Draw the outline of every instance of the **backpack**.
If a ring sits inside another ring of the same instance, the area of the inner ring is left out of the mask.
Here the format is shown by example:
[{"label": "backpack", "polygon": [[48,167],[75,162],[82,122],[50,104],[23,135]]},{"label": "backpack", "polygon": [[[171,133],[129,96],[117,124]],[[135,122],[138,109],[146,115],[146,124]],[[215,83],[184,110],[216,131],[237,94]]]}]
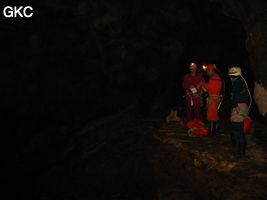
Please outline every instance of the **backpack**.
[{"label": "backpack", "polygon": [[209,133],[209,131],[206,125],[199,119],[194,119],[187,122],[188,133],[190,135],[194,134],[195,135],[208,135]]}]

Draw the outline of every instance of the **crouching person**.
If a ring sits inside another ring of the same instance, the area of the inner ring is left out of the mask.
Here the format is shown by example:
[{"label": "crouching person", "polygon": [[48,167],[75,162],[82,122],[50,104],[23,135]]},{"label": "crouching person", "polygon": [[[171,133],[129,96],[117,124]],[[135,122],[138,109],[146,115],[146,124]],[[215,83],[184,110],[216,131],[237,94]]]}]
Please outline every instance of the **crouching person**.
[{"label": "crouching person", "polygon": [[231,108],[231,117],[230,119],[232,127],[231,138],[234,152],[233,152],[235,157],[237,158],[241,158],[245,157],[246,145],[246,139],[244,131],[244,120],[248,117],[249,111],[248,105],[249,99],[249,95],[247,86],[245,81],[241,76],[241,69],[238,67],[233,67],[229,69],[229,75],[232,82],[232,87]]}]

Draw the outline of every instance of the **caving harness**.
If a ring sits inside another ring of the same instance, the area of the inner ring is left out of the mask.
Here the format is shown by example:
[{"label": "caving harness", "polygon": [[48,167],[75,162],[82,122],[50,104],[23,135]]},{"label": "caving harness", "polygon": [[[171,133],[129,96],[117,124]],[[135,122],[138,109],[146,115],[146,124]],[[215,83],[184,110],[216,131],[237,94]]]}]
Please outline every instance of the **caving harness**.
[{"label": "caving harness", "polygon": [[[216,71],[214,72],[218,72],[219,77],[220,75],[221,80],[217,79],[212,79],[215,80],[222,81],[222,84],[223,94],[213,94],[209,95],[206,99],[206,101],[207,105],[210,101],[210,99],[219,99],[220,101],[217,107],[217,110],[219,110],[222,103],[224,99],[225,95],[225,82],[224,77],[220,70],[219,69],[214,63],[213,65],[214,67],[212,68]],[[205,72],[206,71],[208,67],[205,65],[203,65],[202,68]]]}]

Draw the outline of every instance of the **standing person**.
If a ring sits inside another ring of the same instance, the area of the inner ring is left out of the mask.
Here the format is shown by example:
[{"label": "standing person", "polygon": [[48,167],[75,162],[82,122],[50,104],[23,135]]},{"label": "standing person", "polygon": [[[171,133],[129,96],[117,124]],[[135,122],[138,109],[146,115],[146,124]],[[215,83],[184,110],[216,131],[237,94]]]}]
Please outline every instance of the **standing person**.
[{"label": "standing person", "polygon": [[234,151],[234,156],[237,157],[243,157],[245,156],[246,144],[246,138],[244,132],[244,121],[248,116],[249,110],[248,106],[249,98],[249,93],[247,85],[241,74],[241,68],[237,67],[233,67],[229,69],[229,75],[232,82],[232,87],[231,108],[231,117],[230,119],[232,127],[231,138]]},{"label": "standing person", "polygon": [[205,66],[209,80],[208,82],[203,84],[203,90],[207,92],[208,93],[207,104],[207,119],[209,122],[209,136],[217,135],[218,133],[218,119],[219,121],[218,112],[218,106],[220,102],[220,93],[222,86],[222,81],[220,76],[215,72],[215,68],[216,68],[215,64],[210,64],[206,66]]},{"label": "standing person", "polygon": [[194,118],[196,118],[200,119],[200,108],[202,100],[202,92],[201,88],[203,83],[204,83],[204,78],[202,74],[203,73],[196,72],[198,71],[197,66],[196,64],[192,62],[189,66],[190,73],[189,73],[184,76],[183,83],[183,87],[186,91],[185,92],[185,99],[186,111],[187,119],[188,121],[193,119],[192,108],[194,112]]}]

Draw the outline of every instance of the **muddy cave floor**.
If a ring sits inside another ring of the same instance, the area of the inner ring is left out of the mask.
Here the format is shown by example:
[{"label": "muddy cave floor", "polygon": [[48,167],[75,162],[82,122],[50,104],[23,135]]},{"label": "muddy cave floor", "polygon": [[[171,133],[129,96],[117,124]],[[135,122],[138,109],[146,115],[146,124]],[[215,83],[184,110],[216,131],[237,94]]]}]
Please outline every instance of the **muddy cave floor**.
[{"label": "muddy cave floor", "polygon": [[236,160],[231,157],[231,150],[229,132],[226,120],[221,125],[220,135],[215,137],[199,136],[189,136],[184,121],[166,123],[165,119],[160,117],[148,117],[137,120],[122,114],[88,124],[74,135],[66,147],[62,156],[61,161],[36,176],[35,194],[41,199],[71,199],[75,200],[92,199],[141,199],[170,200],[175,199],[189,200],[193,199],[230,200],[250,200],[267,199],[267,170],[266,166],[267,156],[267,126],[259,122],[255,121],[249,131],[247,151],[248,159],[242,160]]}]

